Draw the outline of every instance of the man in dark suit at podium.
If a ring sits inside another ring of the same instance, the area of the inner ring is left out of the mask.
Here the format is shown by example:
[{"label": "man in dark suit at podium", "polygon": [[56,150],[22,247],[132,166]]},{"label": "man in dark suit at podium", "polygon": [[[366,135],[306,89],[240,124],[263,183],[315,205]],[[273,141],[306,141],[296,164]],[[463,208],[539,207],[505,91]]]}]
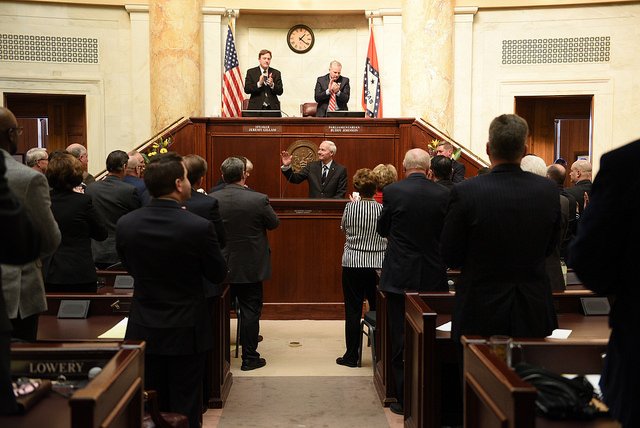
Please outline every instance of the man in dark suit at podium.
[{"label": "man in dark suit at podium", "polygon": [[317,108],[316,117],[325,117],[327,111],[348,110],[347,104],[350,97],[350,90],[349,79],[341,75],[342,64],[335,60],[330,63],[329,73],[323,76],[317,78],[315,89],[315,101],[318,103]]},{"label": "man in dark suit at podium", "polygon": [[227,274],[226,264],[220,250],[213,225],[210,221],[183,209],[183,203],[191,196],[191,186],[181,157],[174,153],[155,156],[145,172],[145,183],[153,198],[149,204],[120,218],[117,225],[116,236],[117,249],[123,264],[135,279],[135,287],[125,339],[146,340],[145,361],[145,387],[158,391],[160,410],[188,415],[190,428],[199,428],[202,408],[202,382],[205,364],[205,352],[212,348],[212,330],[203,287],[203,277],[213,283],[221,283]]},{"label": "man in dark suit at podium", "polygon": [[259,52],[258,58],[259,60],[259,66],[247,70],[244,87],[245,93],[250,95],[248,109],[253,110],[280,110],[280,103],[278,96],[283,94],[283,85],[280,71],[270,67],[272,55],[269,50],[264,49]]},{"label": "man in dark suit at podium", "polygon": [[289,182],[297,184],[307,180],[309,187],[309,198],[321,198],[326,199],[335,198],[339,199],[345,196],[347,184],[347,169],[333,160],[334,155],[337,151],[336,145],[331,141],[323,141],[320,145],[318,151],[318,160],[305,165],[298,173],[294,172],[291,166],[292,160],[292,155],[286,151],[281,152],[282,165],[281,170]]}]

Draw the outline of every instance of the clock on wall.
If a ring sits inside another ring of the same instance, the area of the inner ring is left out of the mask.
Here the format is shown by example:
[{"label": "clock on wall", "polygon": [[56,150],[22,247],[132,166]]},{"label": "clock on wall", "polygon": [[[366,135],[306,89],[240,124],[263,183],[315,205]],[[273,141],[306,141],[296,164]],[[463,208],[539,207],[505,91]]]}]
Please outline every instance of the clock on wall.
[{"label": "clock on wall", "polygon": [[310,51],[314,44],[315,40],[314,34],[310,27],[302,24],[296,24],[288,31],[287,38],[287,43],[290,49],[296,53],[302,54]]}]

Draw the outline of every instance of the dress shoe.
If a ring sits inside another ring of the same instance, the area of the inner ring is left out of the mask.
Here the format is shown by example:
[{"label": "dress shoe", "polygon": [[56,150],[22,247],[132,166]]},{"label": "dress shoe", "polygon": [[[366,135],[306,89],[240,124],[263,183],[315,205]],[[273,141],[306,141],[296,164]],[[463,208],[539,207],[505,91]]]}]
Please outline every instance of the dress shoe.
[{"label": "dress shoe", "polygon": [[357,367],[357,362],[352,362],[343,358],[344,357],[338,357],[336,360],[336,364],[345,366],[353,368]]},{"label": "dress shoe", "polygon": [[265,366],[267,361],[263,358],[257,358],[259,359],[254,359],[243,361],[241,368],[242,371],[248,371],[260,368]]},{"label": "dress shoe", "polygon": [[397,403],[392,403],[389,408],[392,413],[400,415],[404,415],[404,413],[403,406],[399,403],[395,402]]}]

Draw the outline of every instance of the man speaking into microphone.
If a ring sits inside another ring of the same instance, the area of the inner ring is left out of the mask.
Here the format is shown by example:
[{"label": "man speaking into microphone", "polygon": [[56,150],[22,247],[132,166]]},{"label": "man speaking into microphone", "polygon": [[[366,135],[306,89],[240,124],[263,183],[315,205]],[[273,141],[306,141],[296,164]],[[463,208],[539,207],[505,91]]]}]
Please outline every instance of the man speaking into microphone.
[{"label": "man speaking into microphone", "polygon": [[323,76],[318,77],[315,88],[315,100],[318,104],[317,106],[316,117],[325,117],[328,111],[344,110],[348,110],[347,104],[350,97],[350,92],[349,79],[341,75],[342,64],[334,59],[330,64],[329,69],[329,73]]},{"label": "man speaking into microphone", "polygon": [[245,93],[250,95],[248,109],[253,110],[280,110],[280,103],[278,96],[283,94],[283,85],[280,71],[270,67],[272,55],[269,50],[264,49],[259,52],[258,57],[260,66],[249,69],[246,75],[244,87]]}]

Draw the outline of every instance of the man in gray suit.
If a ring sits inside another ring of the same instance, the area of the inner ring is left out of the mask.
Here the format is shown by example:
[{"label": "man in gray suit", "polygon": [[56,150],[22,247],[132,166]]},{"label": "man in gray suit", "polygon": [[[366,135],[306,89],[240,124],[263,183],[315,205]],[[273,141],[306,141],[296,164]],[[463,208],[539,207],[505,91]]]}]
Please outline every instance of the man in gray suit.
[{"label": "man in gray suit", "polygon": [[141,200],[134,186],[123,181],[129,157],[127,153],[121,150],[116,150],[109,154],[106,161],[106,167],[108,174],[103,180],[92,182],[87,188],[85,193],[93,197],[93,203],[97,210],[104,218],[108,233],[107,239],[101,242],[92,240],[92,249],[94,262],[98,268],[103,269],[120,262],[116,249],[115,234],[117,221],[124,215],[136,209],[141,207]]},{"label": "man in gray suit", "polygon": [[13,113],[6,108],[0,107],[0,155],[4,157],[6,165],[6,178],[10,189],[25,208],[31,217],[34,228],[41,240],[41,249],[39,258],[23,265],[2,265],[2,281],[7,313],[13,325],[13,337],[29,341],[35,341],[37,337],[38,314],[47,309],[46,298],[41,270],[41,259],[52,254],[61,242],[61,234],[50,208],[49,186],[44,175],[16,161],[11,155],[16,152],[18,139],[22,132]]},{"label": "man in gray suit", "polygon": [[237,157],[229,157],[222,163],[221,170],[226,187],[211,194],[218,200],[220,212],[226,230],[226,245],[223,251],[229,270],[227,280],[231,285],[231,293],[238,298],[241,319],[240,342],[242,349],[242,371],[257,369],[264,366],[266,362],[257,351],[259,330],[259,323],[263,302],[263,281],[271,277],[270,250],[266,231],[275,229],[279,224],[279,219],[270,204],[267,196],[249,189],[244,186],[247,175],[244,162]]}]

